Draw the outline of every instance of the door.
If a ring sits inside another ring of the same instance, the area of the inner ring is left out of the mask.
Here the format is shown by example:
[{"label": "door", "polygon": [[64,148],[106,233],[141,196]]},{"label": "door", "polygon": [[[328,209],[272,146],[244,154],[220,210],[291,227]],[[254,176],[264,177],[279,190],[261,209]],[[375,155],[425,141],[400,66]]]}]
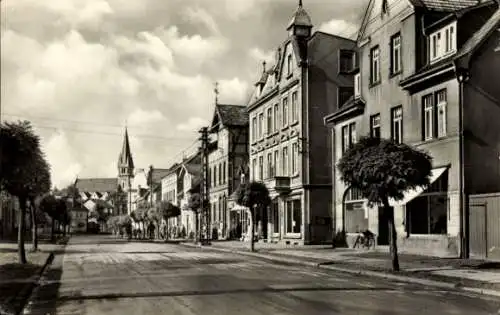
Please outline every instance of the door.
[{"label": "door", "polygon": [[470,255],[475,258],[487,258],[487,250],[488,246],[487,241],[487,229],[486,204],[470,204],[469,209],[469,239]]},{"label": "door", "polygon": [[389,229],[388,222],[384,207],[378,207],[378,229],[377,244],[380,245],[389,245]]}]

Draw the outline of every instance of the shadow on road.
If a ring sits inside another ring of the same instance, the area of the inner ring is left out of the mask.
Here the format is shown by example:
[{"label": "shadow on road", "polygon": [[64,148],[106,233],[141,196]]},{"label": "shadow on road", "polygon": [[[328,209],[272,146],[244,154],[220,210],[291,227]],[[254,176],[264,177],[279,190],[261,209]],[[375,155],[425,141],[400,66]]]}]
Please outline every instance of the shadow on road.
[{"label": "shadow on road", "polygon": [[[305,292],[318,291],[316,292],[333,291],[351,292],[360,291],[373,291],[398,292],[402,290],[388,287],[318,287],[290,288],[268,288],[246,289],[220,290],[201,291],[195,290],[191,291],[163,292],[147,292],[125,293],[115,293],[81,295],[77,293],[70,296],[65,296],[59,297],[59,302],[61,303],[69,301],[90,300],[98,300],[103,299],[110,300],[128,298],[161,297],[201,296],[214,295],[237,294],[260,293],[273,293],[296,292]],[[426,292],[433,291],[428,289],[404,289],[404,291],[416,292],[425,290]]]}]

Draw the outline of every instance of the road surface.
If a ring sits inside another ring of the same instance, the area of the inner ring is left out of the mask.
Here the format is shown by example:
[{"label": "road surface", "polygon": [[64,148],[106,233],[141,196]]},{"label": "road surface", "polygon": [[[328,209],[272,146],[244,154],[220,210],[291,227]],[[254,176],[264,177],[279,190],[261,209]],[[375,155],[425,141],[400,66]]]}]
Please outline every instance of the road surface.
[{"label": "road surface", "polygon": [[362,315],[403,314],[499,314],[500,300],[380,279],[356,276],[304,267],[281,265],[228,253],[184,247],[180,245],[116,240],[108,236],[74,236],[64,251],[56,255],[54,261],[43,277],[40,286],[34,292],[23,314],[93,314],[138,314],[227,315],[325,314]]}]

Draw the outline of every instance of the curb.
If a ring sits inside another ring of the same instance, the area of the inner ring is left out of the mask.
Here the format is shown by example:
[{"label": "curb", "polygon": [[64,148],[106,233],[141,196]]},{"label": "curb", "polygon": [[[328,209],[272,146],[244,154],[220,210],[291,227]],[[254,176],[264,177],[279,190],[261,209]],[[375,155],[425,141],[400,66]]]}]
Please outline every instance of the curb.
[{"label": "curb", "polygon": [[271,254],[261,254],[217,247],[206,247],[198,245],[186,243],[181,243],[179,244],[188,247],[205,249],[210,250],[214,250],[265,259],[266,260],[276,262],[287,263],[293,265],[307,266],[319,269],[329,270],[357,275],[379,278],[429,286],[456,290],[471,293],[496,297],[500,297],[500,291],[498,290],[486,289],[474,287],[462,287],[454,283],[419,278],[415,277],[396,275],[384,272],[364,270],[355,270],[308,261],[301,261],[297,259],[285,257],[278,257]]},{"label": "curb", "polygon": [[54,254],[52,251],[48,256],[44,264],[38,273],[36,273],[34,279],[28,284],[24,286],[18,294],[18,298],[20,301],[19,306],[20,304],[20,308],[16,309],[14,313],[14,314],[18,315],[22,313],[35,287],[37,286],[40,279],[43,274],[47,268],[52,262],[54,258]]}]

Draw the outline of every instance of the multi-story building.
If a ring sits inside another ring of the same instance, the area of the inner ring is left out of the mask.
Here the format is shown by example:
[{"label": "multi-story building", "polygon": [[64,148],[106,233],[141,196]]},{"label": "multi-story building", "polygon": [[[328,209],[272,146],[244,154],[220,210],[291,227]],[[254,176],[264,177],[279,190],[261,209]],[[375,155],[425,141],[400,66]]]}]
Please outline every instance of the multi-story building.
[{"label": "multi-story building", "polygon": [[[337,163],[349,146],[355,142],[358,135],[369,135],[406,143],[429,153],[433,158],[433,167],[429,189],[407,192],[403,200],[390,203],[394,208],[399,247],[408,251],[424,251],[428,253],[448,253],[457,254],[461,247],[461,236],[466,234],[465,222],[466,195],[500,191],[499,155],[500,151],[500,90],[497,83],[500,78],[500,60],[494,50],[499,38],[498,28],[500,15],[496,1],[421,0],[416,1],[383,0],[370,0],[357,39],[359,59],[359,71],[355,77],[355,96],[337,111],[325,117],[325,123],[333,126],[332,139],[335,149],[333,164]],[[344,229],[349,234],[368,229],[377,234],[378,244],[388,244],[388,226],[380,212],[382,208],[369,209],[359,191],[346,189],[334,167],[335,188],[333,192],[334,204],[334,224],[337,231]]]},{"label": "multi-story building", "polygon": [[233,212],[231,216],[228,210],[228,198],[236,188],[239,182],[238,169],[248,161],[248,115],[246,106],[234,105],[216,104],[212,121],[209,130],[213,139],[209,146],[210,150],[208,158],[209,164],[209,198],[211,210],[210,212],[212,231],[212,237],[219,239],[225,239],[229,238],[231,228],[236,228],[235,225],[238,221],[236,212]]},{"label": "multi-story building", "polygon": [[257,228],[264,239],[275,242],[302,244],[331,240],[330,210],[332,181],[331,172],[331,143],[325,135],[329,131],[322,123],[322,117],[336,109],[338,103],[342,103],[353,94],[353,78],[349,71],[356,42],[341,37],[321,32],[311,33],[312,25],[310,17],[300,3],[287,28],[289,35],[277,50],[274,66],[269,69],[265,68],[248,105],[250,121],[250,179],[264,182],[269,190],[273,201],[267,212],[256,213]]},{"label": "multi-story building", "polygon": [[[161,180],[161,189],[162,201],[166,201],[176,206],[180,207],[180,203],[178,197],[178,178],[180,171],[182,167],[182,164],[175,163],[169,170],[165,176]],[[178,217],[169,218],[169,226],[176,226],[180,225],[181,219],[180,221],[180,216]]]},{"label": "multi-story building", "polygon": [[200,193],[200,186],[202,179],[202,162],[201,155],[198,151],[196,154],[181,163],[181,168],[178,175],[178,181],[177,196],[181,210],[181,229],[185,231],[187,237],[193,237],[197,230],[195,216],[195,212],[189,206],[189,202],[190,198],[193,193]]}]

